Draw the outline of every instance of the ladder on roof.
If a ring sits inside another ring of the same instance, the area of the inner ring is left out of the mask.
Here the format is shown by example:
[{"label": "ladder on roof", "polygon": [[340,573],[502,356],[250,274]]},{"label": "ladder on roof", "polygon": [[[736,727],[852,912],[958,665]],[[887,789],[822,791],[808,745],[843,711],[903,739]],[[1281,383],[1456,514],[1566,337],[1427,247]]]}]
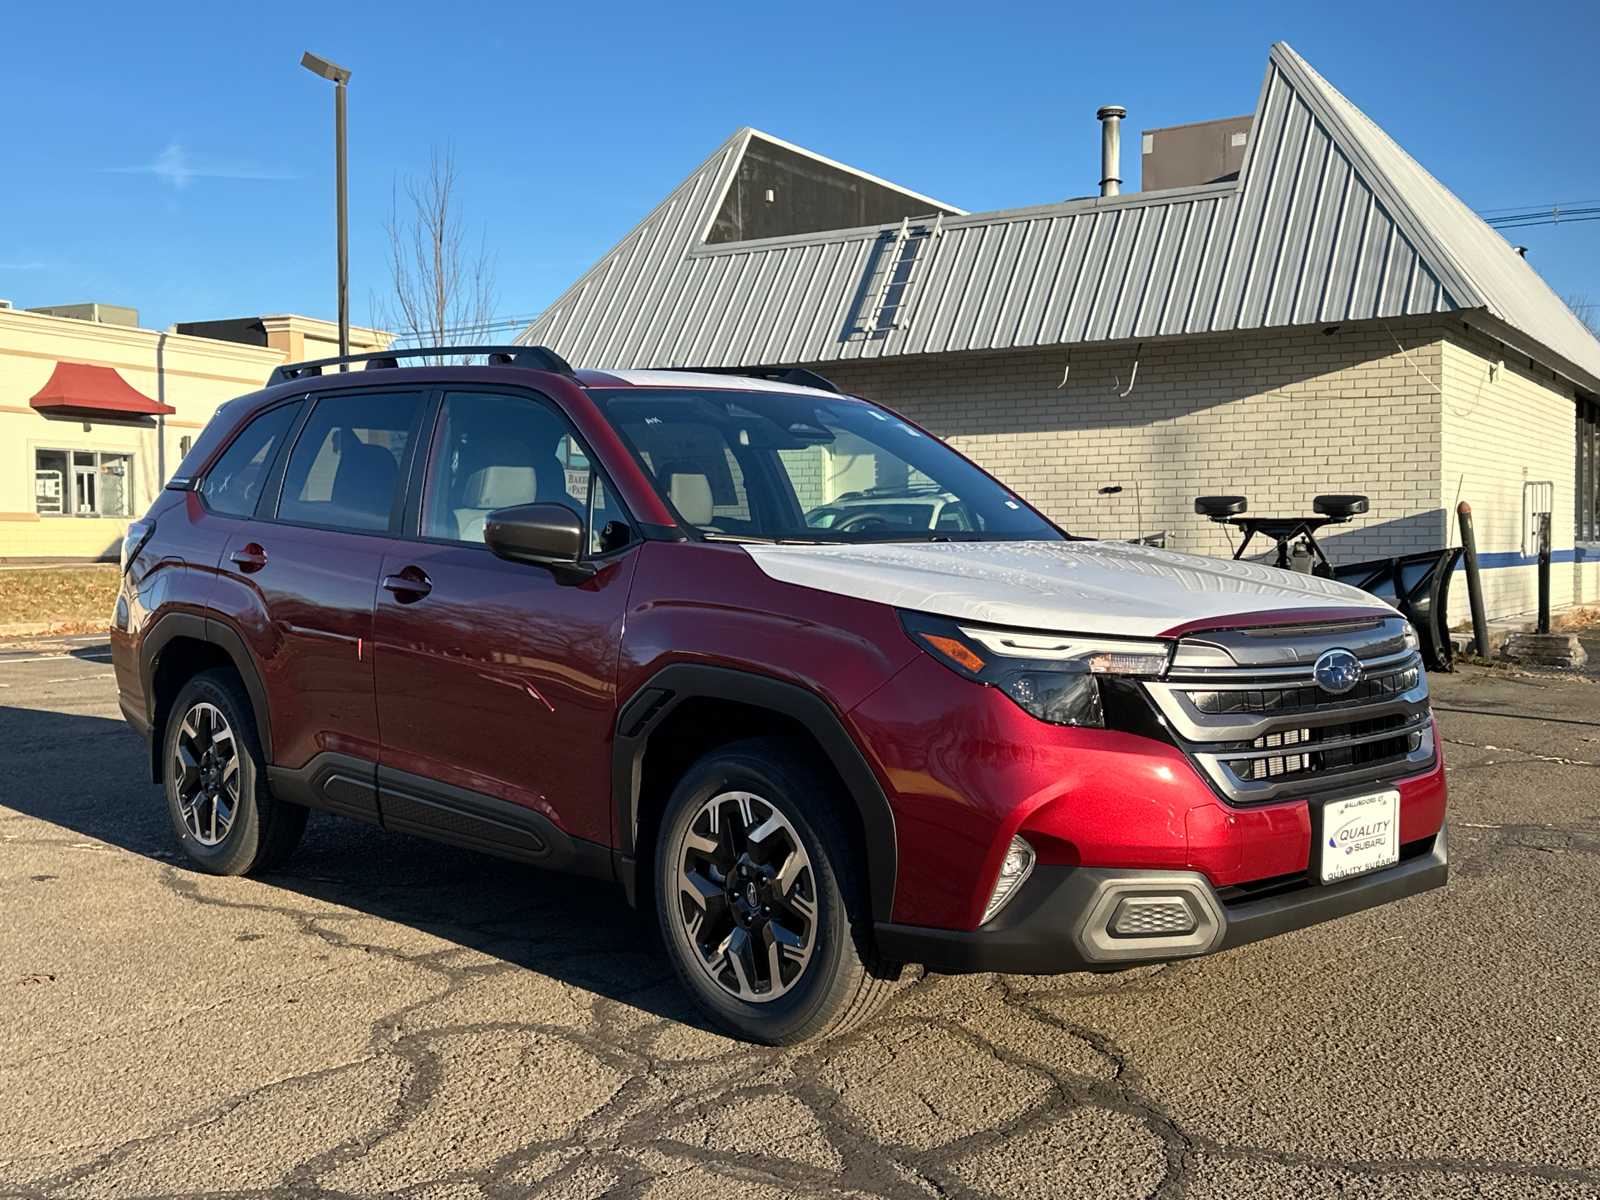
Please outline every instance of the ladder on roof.
[{"label": "ladder on roof", "polygon": [[942,232],[942,212],[931,222],[914,225],[905,217],[900,226],[881,235],[868,280],[847,336],[853,339],[879,340],[907,324],[913,290],[931,257],[931,244]]}]

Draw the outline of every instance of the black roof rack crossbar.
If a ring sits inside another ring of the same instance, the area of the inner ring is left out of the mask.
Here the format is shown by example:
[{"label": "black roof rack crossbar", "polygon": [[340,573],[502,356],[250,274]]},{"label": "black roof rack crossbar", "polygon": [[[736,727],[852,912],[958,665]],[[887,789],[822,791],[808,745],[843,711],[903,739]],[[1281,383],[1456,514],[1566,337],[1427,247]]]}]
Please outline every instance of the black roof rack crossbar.
[{"label": "black roof rack crossbar", "polygon": [[453,357],[468,355],[485,355],[491,364],[517,366],[572,376],[576,373],[569,363],[556,352],[540,346],[500,345],[496,346],[451,346],[392,349],[279,365],[268,379],[268,386],[323,374],[326,367],[358,362],[365,363],[368,370],[398,368],[400,358]]},{"label": "black roof rack crossbar", "polygon": [[842,389],[832,381],[807,369],[794,367],[708,367],[685,366],[665,368],[671,370],[678,371],[760,378],[791,385],[808,387],[843,395]]}]

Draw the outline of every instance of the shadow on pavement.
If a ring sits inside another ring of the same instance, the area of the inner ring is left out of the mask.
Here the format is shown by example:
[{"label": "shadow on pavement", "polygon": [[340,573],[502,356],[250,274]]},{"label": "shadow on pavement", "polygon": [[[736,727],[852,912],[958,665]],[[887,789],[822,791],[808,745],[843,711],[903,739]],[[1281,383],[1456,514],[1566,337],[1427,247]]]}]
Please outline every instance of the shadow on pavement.
[{"label": "shadow on pavement", "polygon": [[[282,893],[278,901],[252,896],[245,907],[269,907],[297,916],[297,896],[338,905],[414,929],[673,1020],[708,1029],[677,986],[652,920],[628,907],[620,887],[600,881],[560,874],[313,812],[304,839],[286,867],[256,880]],[[197,880],[208,878],[188,865],[170,826],[162,788],[149,782],[147,749],[141,739],[118,719],[0,706],[0,804],[93,840],[159,861]],[[349,930],[350,941],[361,942],[360,930]]]}]

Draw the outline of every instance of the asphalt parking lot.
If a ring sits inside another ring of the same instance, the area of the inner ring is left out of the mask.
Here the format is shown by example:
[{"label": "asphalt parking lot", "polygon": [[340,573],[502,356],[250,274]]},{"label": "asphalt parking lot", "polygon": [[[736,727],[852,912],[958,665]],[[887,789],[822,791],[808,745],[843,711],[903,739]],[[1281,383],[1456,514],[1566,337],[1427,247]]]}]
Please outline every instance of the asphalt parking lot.
[{"label": "asphalt parking lot", "polygon": [[927,978],[903,990],[879,1020],[834,1042],[781,1052],[729,1041],[696,1021],[647,929],[613,889],[317,815],[288,869],[263,879],[217,879],[189,871],[176,851],[159,789],[147,782],[143,744],[119,719],[105,646],[90,637],[0,651],[0,1195],[22,1197],[397,1196],[436,1200],[530,1195],[688,1197],[1558,1197],[1600,1195],[1600,818],[1600,682],[1471,668],[1432,680],[1452,777],[1452,880],[1445,890],[1209,959],[1112,976]]}]

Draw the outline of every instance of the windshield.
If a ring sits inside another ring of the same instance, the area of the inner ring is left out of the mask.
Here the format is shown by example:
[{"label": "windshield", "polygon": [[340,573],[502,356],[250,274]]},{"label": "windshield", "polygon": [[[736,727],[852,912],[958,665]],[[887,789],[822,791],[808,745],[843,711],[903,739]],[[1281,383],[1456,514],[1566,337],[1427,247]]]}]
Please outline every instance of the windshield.
[{"label": "windshield", "polygon": [[880,409],[860,401],[778,393],[634,388],[590,391],[683,522],[709,537],[839,543],[928,540],[1061,540],[1062,534],[1031,508],[942,443]]}]

